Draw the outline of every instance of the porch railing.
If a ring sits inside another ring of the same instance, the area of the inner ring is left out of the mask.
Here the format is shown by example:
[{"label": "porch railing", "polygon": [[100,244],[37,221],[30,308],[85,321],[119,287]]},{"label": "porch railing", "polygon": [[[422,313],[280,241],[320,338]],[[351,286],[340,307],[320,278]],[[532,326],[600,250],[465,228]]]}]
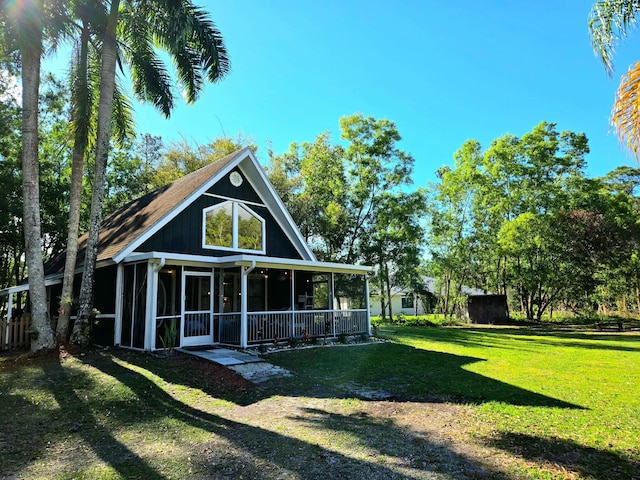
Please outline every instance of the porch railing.
[{"label": "porch railing", "polygon": [[220,343],[232,345],[240,345],[241,313],[226,313],[224,314],[216,314],[213,316],[218,318],[220,323]]},{"label": "porch railing", "polygon": [[[264,312],[252,312],[247,315],[248,325],[248,342],[253,343],[278,340],[286,340],[293,337],[301,337],[307,333],[310,337],[333,337],[343,334],[359,334],[368,332],[367,310],[312,310],[312,311]],[[239,340],[239,326],[237,339]]]}]

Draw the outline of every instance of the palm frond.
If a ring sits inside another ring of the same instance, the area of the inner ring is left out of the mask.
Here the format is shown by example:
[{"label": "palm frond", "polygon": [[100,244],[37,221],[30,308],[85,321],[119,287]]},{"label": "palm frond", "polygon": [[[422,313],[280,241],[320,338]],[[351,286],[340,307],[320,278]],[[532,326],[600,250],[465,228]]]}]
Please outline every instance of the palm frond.
[{"label": "palm frond", "polygon": [[133,107],[129,98],[126,94],[120,78],[116,77],[113,108],[112,115],[112,135],[121,146],[125,146],[126,142],[135,138],[135,123],[133,113]]},{"label": "palm frond", "polygon": [[134,93],[143,100],[149,101],[165,115],[169,116],[174,104],[174,99],[171,87],[171,79],[164,64],[159,58],[154,48],[150,27],[145,16],[141,14],[141,10],[133,11],[129,10],[121,16],[126,26],[122,29],[123,46],[123,54],[130,68]]},{"label": "palm frond", "polygon": [[616,44],[628,35],[628,31],[636,26],[637,21],[636,17],[640,11],[640,0],[603,0],[595,3],[589,15],[588,25],[594,51],[601,60],[604,65],[607,74],[611,75],[613,71],[613,57]]},{"label": "palm frond", "polygon": [[620,141],[634,154],[636,158],[640,158],[640,62],[636,62],[622,78],[616,94],[615,102],[613,106],[611,122]]}]

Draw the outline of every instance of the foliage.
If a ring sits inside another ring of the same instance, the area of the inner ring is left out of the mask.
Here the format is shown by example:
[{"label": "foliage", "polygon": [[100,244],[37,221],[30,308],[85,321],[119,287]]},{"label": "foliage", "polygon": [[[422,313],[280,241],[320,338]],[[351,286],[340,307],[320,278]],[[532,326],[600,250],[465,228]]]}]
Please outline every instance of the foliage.
[{"label": "foliage", "polygon": [[177,321],[174,317],[167,322],[163,326],[164,328],[163,333],[160,337],[160,341],[163,349],[165,353],[169,354],[173,353],[178,337]]},{"label": "foliage", "polygon": [[[613,62],[614,50],[618,43],[629,35],[631,30],[636,27],[638,14],[640,10],[640,2],[636,0],[602,0],[595,3],[589,15],[588,25],[594,51],[600,58],[608,75],[612,75],[614,67]],[[621,142],[626,142],[626,146],[637,158],[640,154],[640,99],[638,95],[640,82],[640,62],[635,62],[622,77],[617,90],[613,107],[611,121]]]},{"label": "foliage", "polygon": [[557,131],[554,124],[543,122],[521,138],[509,135],[497,139],[484,152],[477,141],[467,141],[456,154],[454,169],[441,169],[438,173],[441,182],[433,184],[429,204],[429,220],[430,272],[437,277],[442,296],[440,310],[448,316],[463,304],[462,288],[465,284],[508,296],[510,309],[523,312],[528,320],[540,320],[547,309],[561,306],[576,309],[591,309],[611,302],[611,297],[605,299],[604,292],[613,292],[614,277],[623,273],[638,242],[638,200],[633,196],[635,173],[629,170],[614,172],[604,179],[588,179],[583,176],[584,157],[588,151],[587,138],[582,134]]},{"label": "foliage", "polygon": [[343,144],[332,144],[329,133],[320,134],[313,143],[291,144],[289,152],[281,156],[272,156],[266,173],[319,260],[349,263],[363,262],[377,266],[376,284],[388,299],[392,285],[409,283],[416,275],[416,268],[420,262],[423,233],[420,217],[423,210],[425,193],[421,190],[410,192],[403,190],[410,186],[414,160],[411,156],[397,147],[401,137],[394,123],[357,114],[340,119],[340,127]]}]

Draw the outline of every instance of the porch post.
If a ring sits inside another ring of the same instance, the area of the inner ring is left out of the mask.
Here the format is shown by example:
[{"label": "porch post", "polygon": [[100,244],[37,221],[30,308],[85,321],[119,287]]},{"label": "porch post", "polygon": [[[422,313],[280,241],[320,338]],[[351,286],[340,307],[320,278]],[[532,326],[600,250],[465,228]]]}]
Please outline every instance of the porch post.
[{"label": "porch post", "polygon": [[248,342],[247,308],[248,287],[246,267],[241,267],[241,283],[240,294],[241,314],[240,337],[240,348],[247,348]]},{"label": "porch post", "polygon": [[155,328],[157,308],[156,296],[157,292],[157,273],[155,265],[152,261],[147,261],[147,281],[146,304],[145,332],[144,337],[144,350],[153,350],[155,347]]},{"label": "porch post", "polygon": [[330,310],[329,314],[331,319],[332,329],[332,336],[334,337],[336,336],[335,327],[336,322],[335,301],[334,276],[334,272],[330,272],[328,280],[328,289],[329,299],[330,305],[328,305]]},{"label": "porch post", "polygon": [[296,272],[292,268],[290,278],[290,295],[291,315],[290,320],[291,336],[293,336],[294,328],[295,324],[296,308],[296,302],[294,274],[295,276]]},{"label": "porch post", "polygon": [[116,280],[116,291],[115,298],[116,296],[115,309],[114,334],[114,345],[119,346],[121,343],[122,323],[123,299],[123,279],[124,265],[121,263],[117,265]]},{"label": "porch post", "polygon": [[5,326],[5,332],[2,334],[5,335],[5,345],[8,345],[10,336],[10,324],[13,314],[13,293],[9,289],[8,296],[8,301],[7,320]]},{"label": "porch post", "polygon": [[371,336],[371,324],[370,320],[369,297],[369,280],[368,282],[369,276],[365,272],[364,276],[365,280],[365,301],[366,313],[367,325],[368,335]]}]

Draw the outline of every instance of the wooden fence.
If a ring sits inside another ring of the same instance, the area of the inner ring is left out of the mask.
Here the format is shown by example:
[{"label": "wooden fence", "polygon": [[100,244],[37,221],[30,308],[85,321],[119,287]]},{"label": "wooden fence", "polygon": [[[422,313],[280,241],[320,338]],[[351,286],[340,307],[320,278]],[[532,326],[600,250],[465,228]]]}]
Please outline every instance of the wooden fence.
[{"label": "wooden fence", "polygon": [[30,337],[29,333],[31,324],[31,318],[30,314],[25,314],[9,319],[4,319],[0,320],[0,350],[5,350],[27,348],[30,346]]}]

